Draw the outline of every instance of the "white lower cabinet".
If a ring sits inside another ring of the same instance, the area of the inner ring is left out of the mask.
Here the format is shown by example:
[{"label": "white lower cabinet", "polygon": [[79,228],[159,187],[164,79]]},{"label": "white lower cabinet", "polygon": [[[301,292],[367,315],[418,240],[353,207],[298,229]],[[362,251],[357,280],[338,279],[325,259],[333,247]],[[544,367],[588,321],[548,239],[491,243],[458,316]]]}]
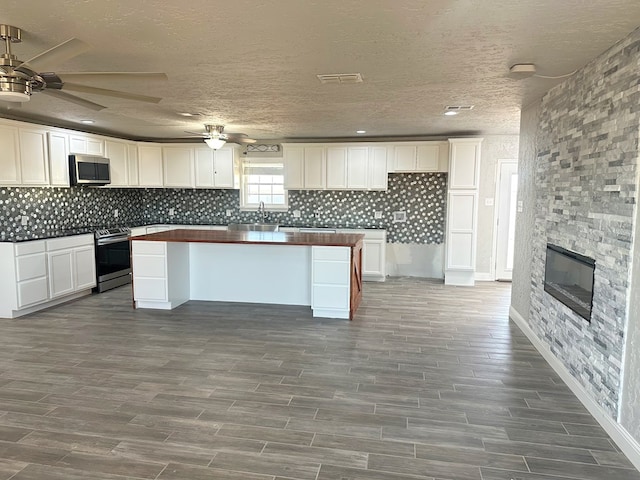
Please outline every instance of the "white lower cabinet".
[{"label": "white lower cabinet", "polygon": [[351,247],[312,246],[312,278],[311,307],[315,316],[334,318],[349,318],[350,308],[350,294],[351,278],[350,274],[351,262]]},{"label": "white lower cabinet", "polygon": [[380,281],[382,282],[386,280],[386,230],[374,229],[338,229],[336,233],[341,233],[364,234],[362,257],[362,279],[365,281]]},{"label": "white lower cabinet", "polygon": [[96,285],[94,246],[93,234],[43,240],[36,240],[17,243],[4,242],[0,244],[0,318],[15,318],[51,306],[84,293]]},{"label": "white lower cabinet", "polygon": [[46,241],[47,251],[47,259],[49,271],[49,282],[50,298],[53,299],[91,288],[96,286],[95,255],[94,238],[91,234],[69,237],[65,237]]}]

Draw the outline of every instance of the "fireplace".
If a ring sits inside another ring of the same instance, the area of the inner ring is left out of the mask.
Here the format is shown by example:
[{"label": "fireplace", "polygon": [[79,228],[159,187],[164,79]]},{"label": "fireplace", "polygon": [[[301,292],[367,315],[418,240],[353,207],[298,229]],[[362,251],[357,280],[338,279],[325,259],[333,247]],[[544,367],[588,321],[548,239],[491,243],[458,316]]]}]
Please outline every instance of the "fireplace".
[{"label": "fireplace", "polygon": [[595,265],[595,260],[590,258],[551,244],[547,244],[545,271],[544,290],[586,320],[590,322],[593,296],[593,288]]}]

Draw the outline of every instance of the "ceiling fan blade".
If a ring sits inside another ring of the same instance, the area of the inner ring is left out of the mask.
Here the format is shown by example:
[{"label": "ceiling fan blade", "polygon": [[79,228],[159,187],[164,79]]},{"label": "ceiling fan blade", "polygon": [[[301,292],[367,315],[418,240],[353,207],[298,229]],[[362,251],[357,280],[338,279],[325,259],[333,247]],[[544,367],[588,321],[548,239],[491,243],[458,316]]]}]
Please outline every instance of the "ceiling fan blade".
[{"label": "ceiling fan blade", "polygon": [[159,97],[154,97],[143,95],[95,87],[88,86],[72,83],[63,83],[62,89],[66,91],[70,91],[93,94],[140,101],[151,103],[157,103],[163,100]]},{"label": "ceiling fan blade", "polygon": [[206,132],[200,132],[186,131],[184,132],[192,135],[204,137],[208,137],[210,134]]},{"label": "ceiling fan blade", "polygon": [[14,70],[29,75],[33,72],[47,71],[69,59],[74,57],[90,49],[90,45],[76,38],[72,38],[38,55],[23,63]]},{"label": "ceiling fan blade", "polygon": [[229,142],[241,144],[252,144],[257,142],[255,141],[257,140],[246,137],[246,135],[242,134],[227,134],[227,141]]},{"label": "ceiling fan blade", "polygon": [[58,73],[58,75],[63,81],[70,80],[75,82],[80,81],[80,82],[103,79],[106,80],[158,80],[168,80],[166,73],[156,72],[67,72],[65,73]]},{"label": "ceiling fan blade", "polygon": [[41,93],[63,100],[82,106],[95,111],[99,111],[105,109],[106,107],[102,105],[83,99],[59,90],[51,89],[44,89]]}]

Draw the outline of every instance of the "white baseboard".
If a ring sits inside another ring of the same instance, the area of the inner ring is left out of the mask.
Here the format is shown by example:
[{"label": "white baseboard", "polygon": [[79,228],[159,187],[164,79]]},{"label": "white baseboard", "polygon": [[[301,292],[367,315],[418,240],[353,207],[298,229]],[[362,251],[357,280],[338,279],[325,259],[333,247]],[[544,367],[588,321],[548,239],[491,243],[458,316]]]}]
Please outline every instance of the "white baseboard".
[{"label": "white baseboard", "polygon": [[524,317],[510,305],[509,316],[518,326],[550,365],[609,435],[638,470],[640,470],[640,443],[632,437],[630,433],[625,429],[594,401],[584,388],[549,349],[537,336],[530,327]]},{"label": "white baseboard", "polygon": [[495,277],[490,273],[481,273],[475,272],[475,276],[474,277],[476,281],[495,281]]}]

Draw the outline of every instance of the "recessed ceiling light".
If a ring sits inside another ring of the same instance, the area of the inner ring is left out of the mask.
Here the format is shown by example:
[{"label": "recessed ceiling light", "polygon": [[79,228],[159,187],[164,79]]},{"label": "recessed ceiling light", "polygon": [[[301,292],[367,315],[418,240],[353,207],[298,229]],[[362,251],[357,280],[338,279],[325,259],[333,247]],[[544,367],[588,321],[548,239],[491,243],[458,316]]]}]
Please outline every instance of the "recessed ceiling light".
[{"label": "recessed ceiling light", "polygon": [[84,119],[86,120],[81,120],[80,122],[84,124],[93,124],[95,123],[94,120]]},{"label": "recessed ceiling light", "polygon": [[444,112],[444,115],[449,116],[453,116],[458,114],[460,112],[456,111],[448,111]]},{"label": "recessed ceiling light", "polygon": [[366,130],[357,130],[356,133],[359,134],[365,134],[366,132]]}]

